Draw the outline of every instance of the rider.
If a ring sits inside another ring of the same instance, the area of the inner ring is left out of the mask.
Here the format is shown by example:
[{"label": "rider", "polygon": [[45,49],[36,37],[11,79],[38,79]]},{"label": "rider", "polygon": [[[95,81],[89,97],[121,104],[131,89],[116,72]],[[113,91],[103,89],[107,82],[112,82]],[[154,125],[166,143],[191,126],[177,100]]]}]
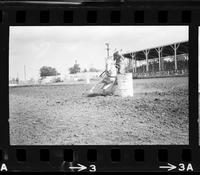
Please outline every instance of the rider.
[{"label": "rider", "polygon": [[118,74],[125,73],[124,70],[125,72],[124,62],[124,58],[120,52],[118,51],[116,51],[113,55],[115,63],[116,69],[117,67],[117,72]]},{"label": "rider", "polygon": [[[113,55],[113,59],[111,58],[110,57],[107,61],[108,68],[107,66],[106,76],[107,75],[102,81],[104,83],[103,88],[104,90],[109,89],[108,87],[112,88],[115,85],[113,84],[117,84],[116,78],[117,76],[117,74],[124,74],[125,72],[125,60],[121,52],[123,50],[120,50],[120,52],[115,50],[115,51]],[[112,91],[111,89],[110,91]]]},{"label": "rider", "polygon": [[98,91],[101,89],[101,91],[102,89],[104,94],[112,94],[114,85],[117,84],[116,78],[117,76],[117,74],[124,73],[125,68],[124,65],[124,58],[117,50],[113,55],[113,57],[110,57],[107,61],[107,70],[105,71],[100,75],[103,79],[90,90],[90,93],[94,93],[95,89]]}]

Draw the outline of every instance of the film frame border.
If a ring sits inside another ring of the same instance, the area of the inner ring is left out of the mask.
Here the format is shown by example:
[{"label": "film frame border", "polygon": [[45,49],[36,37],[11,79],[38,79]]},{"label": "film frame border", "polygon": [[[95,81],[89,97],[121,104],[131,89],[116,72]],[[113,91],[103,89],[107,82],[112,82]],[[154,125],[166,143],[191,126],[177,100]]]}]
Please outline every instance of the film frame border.
[{"label": "film frame border", "polygon": [[[145,1],[143,5],[136,3],[136,6],[124,5],[119,4],[115,6],[114,4],[105,5],[103,10],[102,6],[94,5],[88,6],[85,5],[81,6],[68,6],[60,7],[59,5],[55,7],[49,6],[39,6],[35,5],[31,7],[28,5],[3,5],[0,9],[0,34],[2,39],[0,41],[0,52],[3,58],[0,63],[2,72],[0,76],[1,82],[3,82],[1,90],[2,111],[3,115],[0,119],[0,134],[2,139],[0,149],[0,161],[5,162],[9,170],[22,170],[26,171],[30,170],[39,171],[45,170],[56,171],[70,171],[65,166],[60,167],[63,161],[68,162],[80,163],[88,166],[92,163],[96,165],[98,171],[142,171],[158,171],[164,171],[157,167],[164,162],[178,163],[182,162],[189,163],[191,162],[195,171],[200,171],[198,154],[200,156],[200,151],[198,143],[198,122],[197,124],[198,115],[198,58],[198,42],[198,27],[200,23],[197,17],[200,15],[200,3],[186,3],[181,5],[177,2],[173,5],[166,2],[166,6],[162,5],[165,3],[155,3],[148,2],[145,6]],[[190,58],[189,67],[189,145],[137,145],[117,146],[113,145],[103,146],[94,145],[86,146],[9,146],[8,105],[8,66],[9,34],[9,26],[16,26],[19,25],[32,26],[37,25],[52,26],[63,25],[67,26],[90,25],[145,25],[189,25],[189,54]],[[96,17],[89,17],[96,14]],[[96,158],[92,156],[96,153]],[[68,20],[67,17],[71,15]],[[189,15],[189,17],[183,17]]]}]

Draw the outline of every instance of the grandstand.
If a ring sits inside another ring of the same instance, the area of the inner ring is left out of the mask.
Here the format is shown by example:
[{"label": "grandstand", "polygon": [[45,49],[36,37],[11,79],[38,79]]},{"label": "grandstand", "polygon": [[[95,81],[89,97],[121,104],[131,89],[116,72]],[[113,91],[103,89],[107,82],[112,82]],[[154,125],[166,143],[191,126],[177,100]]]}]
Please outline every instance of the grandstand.
[{"label": "grandstand", "polygon": [[178,42],[166,45],[135,51],[127,52],[123,54],[124,57],[129,59],[129,65],[127,69],[128,72],[133,72],[133,77],[137,78],[144,77],[150,77],[171,76],[177,76],[188,75],[188,59],[189,61],[188,52],[188,41],[181,41],[183,42]]}]

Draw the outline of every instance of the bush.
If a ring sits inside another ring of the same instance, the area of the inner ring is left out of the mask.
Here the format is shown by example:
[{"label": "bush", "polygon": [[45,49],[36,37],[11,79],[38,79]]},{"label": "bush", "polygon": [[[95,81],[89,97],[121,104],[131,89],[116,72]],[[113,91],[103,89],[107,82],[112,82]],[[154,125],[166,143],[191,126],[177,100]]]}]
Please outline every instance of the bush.
[{"label": "bush", "polygon": [[59,82],[63,82],[60,77],[58,77],[55,79],[55,83]]},{"label": "bush", "polygon": [[85,81],[85,79],[81,79],[81,78],[76,81]]}]

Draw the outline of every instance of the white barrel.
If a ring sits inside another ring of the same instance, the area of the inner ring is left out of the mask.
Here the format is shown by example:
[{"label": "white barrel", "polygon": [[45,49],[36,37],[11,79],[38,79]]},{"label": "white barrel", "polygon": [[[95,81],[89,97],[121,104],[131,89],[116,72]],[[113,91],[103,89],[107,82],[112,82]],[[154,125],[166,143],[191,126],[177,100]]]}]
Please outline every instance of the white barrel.
[{"label": "white barrel", "polygon": [[88,73],[86,73],[86,84],[90,84],[90,77]]},{"label": "white barrel", "polygon": [[90,79],[88,77],[86,80],[86,84],[90,84]]},{"label": "white barrel", "polygon": [[125,97],[129,96],[133,96],[133,84],[132,73],[128,73],[124,74],[118,74],[117,77],[117,86],[116,86],[114,94],[120,96]]}]

